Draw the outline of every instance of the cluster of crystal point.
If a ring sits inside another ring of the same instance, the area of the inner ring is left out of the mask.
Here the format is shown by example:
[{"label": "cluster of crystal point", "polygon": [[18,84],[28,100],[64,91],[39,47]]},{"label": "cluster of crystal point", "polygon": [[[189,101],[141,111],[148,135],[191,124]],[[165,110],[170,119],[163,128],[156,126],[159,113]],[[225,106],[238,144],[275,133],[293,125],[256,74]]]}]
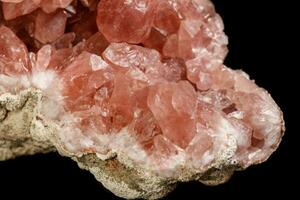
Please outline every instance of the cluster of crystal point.
[{"label": "cluster of crystal point", "polygon": [[142,168],[160,172],[164,175],[181,167],[198,172],[203,172],[214,163],[230,144],[235,147],[231,157],[232,163],[244,167],[264,161],[276,148],[282,135],[282,115],[280,110],[267,92],[255,84],[244,72],[227,68],[223,63],[227,50],[227,38],[223,31],[223,23],[209,0],[50,0],[1,0],[0,23],[0,95],[9,92],[14,94],[24,89],[37,88],[44,92],[42,113],[47,119],[57,121],[60,125],[59,137],[66,149],[76,155],[95,153],[102,159],[108,158],[112,155],[124,155]]}]

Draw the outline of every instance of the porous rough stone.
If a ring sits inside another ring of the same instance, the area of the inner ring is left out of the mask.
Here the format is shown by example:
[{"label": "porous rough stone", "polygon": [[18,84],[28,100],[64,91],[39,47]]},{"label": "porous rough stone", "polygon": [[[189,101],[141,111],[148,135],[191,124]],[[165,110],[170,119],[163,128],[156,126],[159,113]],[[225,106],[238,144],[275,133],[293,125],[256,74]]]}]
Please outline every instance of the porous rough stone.
[{"label": "porous rough stone", "polygon": [[234,172],[265,161],[277,149],[284,132],[283,114],[268,92],[254,83],[246,73],[240,70],[232,70],[223,64],[227,51],[228,38],[225,34],[222,19],[215,11],[213,4],[208,0],[49,0],[2,0],[0,15],[0,160],[6,160],[25,155],[55,151],[76,161],[81,168],[88,170],[107,188],[118,196],[130,199],[138,198],[157,199],[166,195],[175,188],[177,182],[198,181],[208,185],[216,185],[226,182]]}]

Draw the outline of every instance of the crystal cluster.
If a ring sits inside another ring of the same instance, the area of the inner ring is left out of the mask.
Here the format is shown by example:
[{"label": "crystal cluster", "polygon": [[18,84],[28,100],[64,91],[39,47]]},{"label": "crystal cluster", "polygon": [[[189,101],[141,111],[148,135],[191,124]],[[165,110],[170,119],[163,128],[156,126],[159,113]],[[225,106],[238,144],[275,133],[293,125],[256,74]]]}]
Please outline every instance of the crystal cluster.
[{"label": "crystal cluster", "polygon": [[227,41],[221,17],[215,12],[213,4],[208,0],[40,0],[2,0],[0,15],[0,95],[6,93],[16,94],[24,89],[35,88],[43,91],[43,99],[41,111],[42,116],[59,124],[57,135],[66,150],[76,156],[95,154],[103,160],[116,156],[124,156],[132,161],[136,166],[157,173],[161,176],[176,177],[182,168],[187,169],[193,173],[202,173],[213,167],[219,167],[225,153],[230,157],[229,163],[244,168],[267,159],[278,145],[282,136],[283,124],[281,111],[267,92],[258,86],[241,70],[232,70],[223,64],[227,51]]}]

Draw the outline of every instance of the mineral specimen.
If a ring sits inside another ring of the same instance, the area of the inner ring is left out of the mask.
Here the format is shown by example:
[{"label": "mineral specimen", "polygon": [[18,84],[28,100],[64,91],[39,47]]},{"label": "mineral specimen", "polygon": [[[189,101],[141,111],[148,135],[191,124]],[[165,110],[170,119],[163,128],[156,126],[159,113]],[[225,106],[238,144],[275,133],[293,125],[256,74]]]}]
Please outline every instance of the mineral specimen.
[{"label": "mineral specimen", "polygon": [[138,198],[153,199],[162,197],[174,188],[174,184],[179,181],[197,180],[209,185],[219,184],[229,179],[234,170],[243,169],[266,160],[278,146],[284,131],[284,123],[281,111],[268,93],[256,85],[242,70],[232,70],[223,64],[227,51],[228,42],[220,16],[215,12],[213,4],[208,0],[49,0],[2,0],[0,15],[0,160],[10,159],[18,156],[41,152],[56,151],[77,161],[80,167],[89,170],[106,187],[119,196],[126,198]]}]

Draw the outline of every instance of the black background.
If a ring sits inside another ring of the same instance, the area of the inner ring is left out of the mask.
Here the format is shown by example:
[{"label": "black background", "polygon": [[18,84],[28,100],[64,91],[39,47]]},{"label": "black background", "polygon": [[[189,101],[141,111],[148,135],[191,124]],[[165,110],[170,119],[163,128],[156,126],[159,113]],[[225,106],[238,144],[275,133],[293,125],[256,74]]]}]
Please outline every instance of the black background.
[{"label": "black background", "polygon": [[[296,69],[299,65],[299,50],[297,50],[296,31],[297,23],[293,22],[295,18],[292,5],[288,1],[248,0],[214,0],[217,11],[223,17],[227,34],[230,40],[229,48],[230,52],[225,63],[232,68],[237,69],[241,68],[245,71],[261,86],[267,89],[282,109],[285,115],[287,131],[279,148],[268,161],[260,165],[251,167],[245,171],[235,173],[231,180],[225,184],[214,187],[208,187],[196,182],[180,184],[175,191],[164,199],[213,199],[217,197],[243,199],[249,197],[257,199],[263,196],[269,199],[283,195],[287,198],[296,192],[298,184],[293,182],[299,180],[297,161],[299,154],[296,136],[299,132],[296,128],[296,115],[298,107],[293,104],[298,100],[299,86]],[[11,161],[0,162],[0,199],[12,199],[20,195],[25,199],[41,199],[42,195],[55,199],[85,197],[82,199],[119,199],[102,187],[89,172],[81,170],[77,167],[76,163],[55,153],[45,155],[37,155],[29,157],[22,157]]]}]

